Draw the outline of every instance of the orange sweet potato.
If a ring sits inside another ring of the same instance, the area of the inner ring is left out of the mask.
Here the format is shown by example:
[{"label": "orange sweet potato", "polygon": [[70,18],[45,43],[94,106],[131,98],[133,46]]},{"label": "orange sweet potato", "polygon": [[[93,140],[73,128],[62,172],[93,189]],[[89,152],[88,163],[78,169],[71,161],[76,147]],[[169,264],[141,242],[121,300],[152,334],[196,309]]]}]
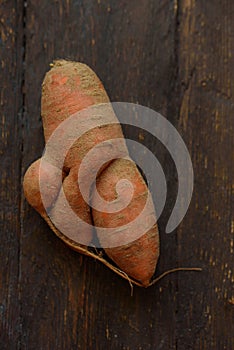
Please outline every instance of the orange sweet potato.
[{"label": "orange sweet potato", "polygon": [[[91,106],[97,106],[104,103],[109,103],[109,99],[102,84],[94,72],[86,64],[60,60],[55,62],[51,70],[46,74],[42,87],[42,103],[41,107],[45,141],[49,151],[42,161],[38,160],[30,166],[25,175],[23,185],[26,198],[31,205],[44,217],[51,227],[55,226],[62,232],[59,236],[64,238],[65,243],[79,251],[79,245],[84,247],[92,244],[95,234],[109,257],[125,275],[144,286],[148,286],[155,270],[159,254],[159,239],[154,208],[150,194],[142,177],[135,164],[130,160],[121,128],[116,117],[113,112],[109,113],[112,123],[105,123],[105,114],[96,116],[95,111],[89,114],[89,109],[83,114],[77,113]],[[76,139],[71,128],[69,133],[63,126],[72,114],[77,116],[75,129],[79,124],[91,129]],[[119,198],[116,190],[118,182],[127,179],[132,185],[132,199],[126,206],[121,207],[121,202],[128,202],[129,186],[122,186]],[[58,129],[63,141],[50,145],[50,139]],[[137,228],[145,225],[150,219],[153,223],[142,235],[137,235]],[[78,175],[82,162],[88,153],[89,155],[81,180]],[[89,199],[85,201],[80,189],[80,184],[84,187]],[[95,118],[104,125],[91,127]],[[99,209],[100,197],[106,201],[104,208]],[[91,175],[97,172],[96,192],[93,187],[95,181]],[[140,216],[147,203],[149,204],[142,218]],[[118,146],[114,141],[115,139],[124,140]],[[139,217],[137,226],[132,226],[132,222]],[[71,141],[72,147],[66,152],[67,144]],[[114,212],[107,212],[111,202]],[[88,152],[100,144],[95,153]],[[98,164],[103,165],[97,171]],[[111,228],[110,232],[103,230]],[[42,200],[41,190],[44,194]],[[96,232],[92,229],[96,226]],[[112,159],[108,158],[111,153]],[[123,209],[118,210],[119,206]]]}]

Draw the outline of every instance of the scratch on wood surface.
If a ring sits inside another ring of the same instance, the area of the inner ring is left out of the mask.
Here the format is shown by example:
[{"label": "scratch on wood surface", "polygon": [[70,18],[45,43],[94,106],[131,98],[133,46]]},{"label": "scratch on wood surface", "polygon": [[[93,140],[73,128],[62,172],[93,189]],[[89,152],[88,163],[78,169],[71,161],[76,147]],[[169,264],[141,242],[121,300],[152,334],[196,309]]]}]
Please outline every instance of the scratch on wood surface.
[{"label": "scratch on wood surface", "polygon": [[178,11],[178,0],[174,0],[174,14],[176,15]]},{"label": "scratch on wood surface", "polygon": [[[230,242],[230,253],[233,254],[234,252],[234,237],[231,237]],[[231,225],[231,234],[234,234],[234,220],[232,220]]]},{"label": "scratch on wood surface", "polygon": [[139,328],[138,328],[133,324],[131,320],[129,320],[129,326],[137,332],[139,332]]},{"label": "scratch on wood surface", "polygon": [[67,13],[69,13],[70,7],[70,0],[66,0],[66,9]]},{"label": "scratch on wood surface", "polygon": [[63,2],[61,1],[59,1],[59,17],[62,17],[63,13]]},{"label": "scratch on wood surface", "polygon": [[180,120],[183,130],[186,131],[187,129],[187,125],[189,117],[190,102],[189,104],[190,98],[192,85],[193,79],[195,75],[196,67],[191,68],[191,72],[188,76],[184,89],[181,102],[180,104],[180,108],[179,112]]},{"label": "scratch on wood surface", "polygon": [[64,312],[64,325],[66,325],[67,321],[67,310],[65,307]]},{"label": "scratch on wood surface", "polygon": [[110,336],[108,324],[106,326],[106,338],[109,339],[110,339]]}]

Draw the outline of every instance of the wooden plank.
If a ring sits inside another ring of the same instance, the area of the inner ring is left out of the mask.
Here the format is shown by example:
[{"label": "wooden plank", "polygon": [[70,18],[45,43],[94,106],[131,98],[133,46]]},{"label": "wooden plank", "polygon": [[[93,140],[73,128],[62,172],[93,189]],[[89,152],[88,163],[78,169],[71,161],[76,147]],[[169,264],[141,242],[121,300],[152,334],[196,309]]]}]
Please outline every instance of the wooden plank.
[{"label": "wooden plank", "polygon": [[234,89],[234,62],[233,55],[234,49],[233,26],[234,3],[230,1],[205,1],[183,0],[179,2],[178,41],[177,49],[179,66],[178,83],[181,89],[179,104],[179,124],[180,130],[186,141],[192,156],[195,175],[195,185],[193,198],[189,212],[178,231],[179,265],[188,265],[192,261],[205,269],[199,276],[191,274],[185,279],[180,275],[178,286],[177,349],[234,349],[234,307],[231,301],[234,295],[233,212],[233,182],[234,170],[233,135],[234,121],[233,117],[234,109],[233,93]]},{"label": "wooden plank", "polygon": [[21,167],[22,155],[21,151],[22,141],[21,129],[23,121],[22,114],[22,104],[23,104],[21,87],[22,81],[22,54],[23,36],[22,1],[1,1],[0,8],[0,66],[1,76],[0,85],[1,133],[1,141],[0,152],[1,164],[0,181],[1,185],[0,196],[0,226],[1,238],[0,261],[1,270],[0,271],[0,349],[18,349],[20,334],[20,309],[18,284],[19,274],[19,242],[21,230],[20,217],[21,195]]},{"label": "wooden plank", "polygon": [[[25,203],[24,208],[21,266],[22,274],[22,327],[23,331],[22,348],[53,349],[101,349],[105,348],[122,349],[176,349],[175,329],[176,305],[176,275],[147,290],[136,288],[131,298],[129,285],[103,266],[73,252],[57,239],[38,215]],[[170,106],[170,114],[174,115],[174,105],[170,101],[175,78],[175,68],[174,33],[176,13],[173,2],[168,0],[162,3],[151,0],[140,0],[135,3],[124,0],[117,1],[65,1],[49,2],[45,0],[40,1],[40,11],[36,0],[32,0],[27,5],[25,75],[25,102],[27,113],[27,120],[24,144],[23,172],[34,159],[40,156],[43,149],[42,127],[40,117],[40,88],[43,77],[53,59],[63,57],[85,62],[97,72],[106,87],[112,101],[123,101],[138,102],[156,109],[166,115]],[[168,212],[161,223],[162,235],[161,256],[158,273],[177,264],[175,235],[166,236],[162,233]],[[155,149],[156,142],[151,140],[149,146]],[[126,130],[129,136],[134,136],[134,130]]]}]

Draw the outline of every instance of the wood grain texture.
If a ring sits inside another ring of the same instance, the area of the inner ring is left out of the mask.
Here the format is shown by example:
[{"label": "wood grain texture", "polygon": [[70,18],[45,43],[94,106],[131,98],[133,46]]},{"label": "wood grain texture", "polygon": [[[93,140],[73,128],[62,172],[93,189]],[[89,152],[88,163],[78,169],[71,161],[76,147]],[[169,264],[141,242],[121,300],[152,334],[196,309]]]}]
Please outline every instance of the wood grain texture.
[{"label": "wood grain texture", "polygon": [[19,277],[19,241],[21,229],[21,219],[20,215],[21,201],[21,189],[22,135],[21,131],[22,117],[22,92],[21,88],[22,80],[22,12],[23,6],[21,1],[2,1],[0,4],[0,70],[1,74],[0,85],[0,104],[1,116],[0,114],[1,126],[0,157],[2,165],[0,175],[1,190],[0,193],[0,227],[1,237],[0,260],[1,271],[0,274],[0,349],[17,349],[18,343],[20,339],[20,297],[18,285]]},{"label": "wood grain texture", "polygon": [[[233,150],[233,73],[233,16],[234,6],[232,1],[179,0],[169,1],[139,0],[135,2],[124,0],[54,0],[28,1],[2,1],[0,6],[1,110],[2,127],[1,154],[3,165],[1,172],[1,185],[0,312],[0,349],[145,349],[234,349],[234,281],[233,268],[234,260],[233,177],[234,173]],[[176,169],[170,156],[160,142],[141,131],[126,126],[124,130],[126,136],[142,142],[156,154],[166,173],[168,184],[167,206],[159,222],[161,238],[161,254],[157,274],[175,266],[203,266],[203,273],[181,272],[167,277],[148,289],[135,288],[132,298],[129,284],[97,262],[73,252],[56,237],[37,213],[30,208],[22,196],[21,176],[29,165],[42,154],[44,145],[40,111],[41,83],[51,61],[57,58],[66,58],[84,62],[92,67],[101,79],[112,101],[136,102],[152,108],[166,116],[179,130],[187,145],[193,161],[195,176],[194,194],[189,211],[176,232],[168,235],[164,233],[168,218],[175,202],[177,187]]]},{"label": "wood grain texture", "polygon": [[228,1],[200,2],[182,0],[179,5],[178,12],[179,29],[178,54],[179,71],[178,76],[178,84],[182,85],[179,107],[179,128],[189,148],[193,161],[195,176],[195,182],[194,193],[189,212],[178,231],[179,264],[186,264],[191,260],[204,267],[204,271],[196,281],[190,273],[187,279],[179,278],[178,283],[178,312],[177,319],[178,349],[230,349],[234,347],[234,309],[230,302],[234,293],[233,208],[234,146],[234,101],[233,96],[234,66],[233,51],[234,53],[233,24],[234,4]]}]

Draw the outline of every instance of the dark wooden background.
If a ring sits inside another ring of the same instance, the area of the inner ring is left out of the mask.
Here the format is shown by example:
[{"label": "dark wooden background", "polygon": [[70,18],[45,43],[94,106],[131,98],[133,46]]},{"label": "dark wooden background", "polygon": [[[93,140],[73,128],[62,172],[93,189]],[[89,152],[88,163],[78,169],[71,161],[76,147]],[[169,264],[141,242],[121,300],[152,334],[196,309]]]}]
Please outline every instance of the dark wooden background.
[{"label": "dark wooden background", "polygon": [[[154,349],[218,349],[234,349],[234,244],[233,191],[234,164],[233,151],[234,103],[233,99],[234,63],[234,2],[230,0],[63,0],[1,0],[0,5],[0,60],[1,156],[0,227],[0,349],[61,349],[65,350],[76,349]],[[129,284],[100,264],[69,249],[54,235],[35,211],[26,203],[22,191],[22,177],[29,164],[41,155],[44,145],[40,112],[40,85],[51,61],[56,58],[68,58],[85,62],[93,68],[102,80],[112,101],[136,102],[152,108],[166,116],[179,131],[187,144],[193,161],[195,176],[194,194],[188,213],[176,232],[166,236],[164,229],[175,200],[177,178],[170,158],[158,143],[146,135],[145,144],[152,149],[161,161],[167,174],[169,194],[166,208],[160,220],[161,254],[157,274],[176,266],[201,266],[202,272],[179,272],[167,277],[148,289],[135,288],[131,298]]]}]

